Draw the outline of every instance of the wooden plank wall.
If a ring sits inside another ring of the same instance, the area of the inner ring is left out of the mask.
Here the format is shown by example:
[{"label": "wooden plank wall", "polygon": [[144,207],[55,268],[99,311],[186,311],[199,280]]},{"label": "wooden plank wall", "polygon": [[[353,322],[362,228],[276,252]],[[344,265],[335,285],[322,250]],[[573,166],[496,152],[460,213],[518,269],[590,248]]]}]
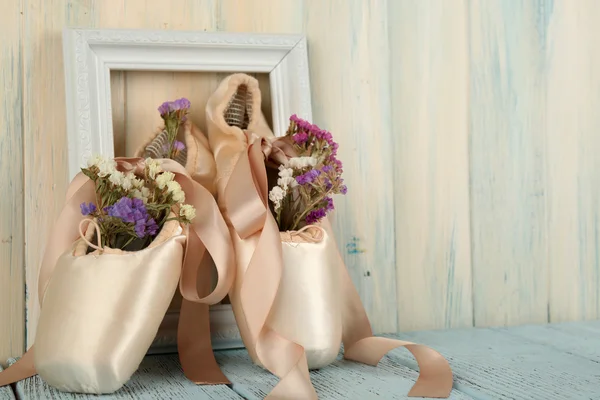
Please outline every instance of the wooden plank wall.
[{"label": "wooden plank wall", "polygon": [[[600,16],[600,4],[594,0],[452,0],[182,0],[175,4],[156,0],[55,0],[6,1],[2,18],[0,126],[0,338],[0,361],[23,349],[23,270],[27,289],[27,343],[33,342],[38,311],[34,285],[47,234],[62,204],[67,183],[63,64],[61,33],[63,26],[303,33],[308,37],[314,122],[332,131],[340,142],[350,196],[338,200],[335,227],[350,271],[376,331],[431,329],[600,318],[600,161],[595,155],[600,149],[600,41],[595,22]],[[130,155],[159,120],[154,109],[164,99],[187,94],[196,106],[192,118],[203,127],[202,100],[216,87],[220,74],[134,73],[114,73],[112,81],[117,152]]]}]

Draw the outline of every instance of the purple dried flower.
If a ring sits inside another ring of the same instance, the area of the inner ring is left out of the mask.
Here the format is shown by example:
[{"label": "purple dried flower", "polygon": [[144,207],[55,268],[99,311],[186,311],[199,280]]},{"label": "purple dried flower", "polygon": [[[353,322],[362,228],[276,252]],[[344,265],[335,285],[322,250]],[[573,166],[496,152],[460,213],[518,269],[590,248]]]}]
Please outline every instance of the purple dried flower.
[{"label": "purple dried flower", "polygon": [[84,202],[80,204],[80,207],[82,215],[90,215],[94,213],[97,209],[97,207],[92,203],[91,202],[86,204],[85,202]]},{"label": "purple dried flower", "polygon": [[149,218],[146,222],[146,231],[148,235],[152,236],[156,235],[156,234],[158,230],[158,226],[153,218]]},{"label": "purple dried flower", "polygon": [[332,187],[333,186],[330,179],[328,178],[327,177],[324,181],[326,190],[329,191]]},{"label": "purple dried flower", "polygon": [[333,171],[333,167],[330,165],[325,165],[324,167],[323,165],[322,172],[327,174],[328,173],[332,171]]},{"label": "purple dried flower", "polygon": [[144,220],[137,220],[135,224],[134,230],[136,234],[139,238],[143,238],[145,236],[146,232],[146,224]]},{"label": "purple dried flower", "polygon": [[317,222],[323,218],[326,214],[326,210],[322,208],[318,208],[310,212],[309,213],[306,218],[306,223],[309,224],[313,224]]},{"label": "purple dried flower", "polygon": [[344,195],[347,193],[347,186],[345,185],[341,185],[340,188],[340,193]]},{"label": "purple dried flower", "polygon": [[158,232],[158,226],[155,220],[149,216],[146,207],[141,199],[135,198],[123,197],[113,205],[105,208],[105,209],[109,216],[121,219],[124,223],[133,223],[136,236],[142,238],[148,235],[153,236]]},{"label": "purple dried flower", "polygon": [[109,216],[118,218],[122,220],[127,223],[131,223],[135,222],[132,206],[132,199],[128,197],[124,196],[113,205],[108,207],[107,206]]},{"label": "purple dried flower", "polygon": [[301,144],[305,143],[308,139],[308,134],[304,132],[299,132],[293,135],[293,139],[297,144]]},{"label": "purple dried flower", "polygon": [[181,151],[184,150],[185,146],[183,142],[175,140],[173,144],[173,148],[177,151]]},{"label": "purple dried flower", "polygon": [[333,200],[332,198],[328,196],[329,197],[325,197],[324,201],[327,203],[325,207],[326,212],[328,212],[334,210],[334,205]]},{"label": "purple dried flower", "polygon": [[163,102],[158,108],[158,110],[161,116],[163,117],[167,115],[170,111],[170,103],[168,102]]},{"label": "purple dried flower", "polygon": [[190,101],[186,98],[181,98],[179,99],[178,99],[173,102],[176,107],[175,110],[185,110],[190,108],[192,106],[191,105]]},{"label": "purple dried flower", "polygon": [[313,182],[321,173],[321,171],[317,169],[313,169],[305,173],[296,177],[296,180],[298,184],[305,184]]}]

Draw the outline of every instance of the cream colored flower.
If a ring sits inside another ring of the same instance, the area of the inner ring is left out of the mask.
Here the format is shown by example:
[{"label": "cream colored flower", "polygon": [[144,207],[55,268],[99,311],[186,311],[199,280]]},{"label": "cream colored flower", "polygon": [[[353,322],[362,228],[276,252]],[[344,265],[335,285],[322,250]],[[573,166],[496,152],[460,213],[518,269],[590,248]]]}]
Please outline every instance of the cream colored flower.
[{"label": "cream colored flower", "polygon": [[274,186],[270,192],[269,193],[269,198],[273,203],[275,212],[278,212],[281,207],[281,203],[285,196],[286,192],[284,189],[278,186]]},{"label": "cream colored flower", "polygon": [[196,212],[195,208],[191,205],[187,204],[185,204],[181,206],[180,211],[180,216],[184,217],[186,220],[191,221],[196,217]]},{"label": "cream colored flower", "polygon": [[163,171],[161,165],[160,161],[152,159],[153,158],[146,158],[145,163],[146,163],[146,167],[148,170],[149,177],[152,179],[156,179],[156,176]]},{"label": "cream colored flower", "polygon": [[293,175],[293,170],[290,168],[285,167],[287,166],[281,165],[279,167],[279,174],[278,172],[279,177],[285,178],[286,177],[292,177]]},{"label": "cream colored flower", "polygon": [[175,181],[171,181],[167,182],[167,191],[171,194],[174,201],[178,203],[184,202],[185,200],[185,194],[182,189],[179,183]]},{"label": "cream colored flower", "polygon": [[313,167],[317,164],[317,160],[318,161],[316,157],[311,156],[309,157],[296,157],[290,158],[288,162],[288,166],[295,169],[301,169],[307,167]]},{"label": "cream colored flower", "polygon": [[98,163],[94,165],[98,168],[98,176],[103,177],[105,177],[112,174],[112,173],[116,171],[116,162],[112,159],[100,159]]},{"label": "cream colored flower", "polygon": [[126,174],[126,179],[129,179],[131,182],[133,188],[139,189],[144,186],[144,181],[138,178],[137,177],[133,172],[130,172]]},{"label": "cream colored flower", "polygon": [[297,183],[294,177],[282,177],[278,179],[277,184],[284,189],[286,189],[289,187],[293,187],[297,186]]},{"label": "cream colored flower", "polygon": [[122,172],[115,170],[109,175],[109,180],[113,185],[118,186],[122,186],[124,182],[125,178],[125,176]]},{"label": "cream colored flower", "polygon": [[96,166],[101,163],[105,161],[105,159],[100,155],[96,154],[88,159],[87,163],[88,167]]},{"label": "cream colored flower", "polygon": [[162,173],[156,178],[156,183],[159,189],[164,189],[167,185],[168,182],[173,181],[175,176],[172,172],[167,171]]},{"label": "cream colored flower", "polygon": [[140,189],[135,189],[131,192],[133,197],[141,199],[145,204],[148,202],[150,191],[147,187],[142,187],[140,191]]}]

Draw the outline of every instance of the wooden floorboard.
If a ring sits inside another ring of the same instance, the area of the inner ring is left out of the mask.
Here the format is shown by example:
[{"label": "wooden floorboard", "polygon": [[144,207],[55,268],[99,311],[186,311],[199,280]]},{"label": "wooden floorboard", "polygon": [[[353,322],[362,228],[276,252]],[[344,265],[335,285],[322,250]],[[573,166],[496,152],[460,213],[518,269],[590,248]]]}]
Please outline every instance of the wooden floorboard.
[{"label": "wooden floorboard", "polygon": [[[484,400],[508,399],[527,400],[600,399],[600,320],[590,322],[534,325],[506,328],[468,329],[441,331],[413,332],[389,336],[430,345],[446,356],[453,370],[455,383],[450,399],[457,400],[467,399]],[[100,396],[66,394],[50,388],[38,376],[16,384],[16,399],[58,399],[62,400],[123,399],[219,399],[254,400],[263,399],[278,382],[278,378],[252,363],[245,350],[217,351],[216,356],[223,371],[233,383],[231,388],[225,385],[211,386],[197,386],[184,378],[176,355],[148,356],[129,382],[120,390],[112,395]],[[407,394],[416,380],[418,368],[409,352],[404,349],[396,349],[383,358],[377,368],[344,360],[340,357],[331,366],[310,373],[320,400],[408,399]],[[10,388],[0,388],[0,400],[16,400]]]},{"label": "wooden floorboard", "polygon": [[532,325],[509,328],[497,328],[509,334],[514,335],[536,343],[544,344],[558,351],[582,357],[594,362],[598,363],[598,381],[600,386],[600,321],[588,321],[586,322],[570,322],[547,325]]},{"label": "wooden floorboard", "polygon": [[[385,357],[379,365],[375,367],[339,359],[331,365],[320,370],[311,372],[311,378],[320,400],[331,400],[408,399],[407,394],[416,380],[417,373],[389,357]],[[244,398],[251,400],[257,400],[262,399],[270,392],[277,382],[277,378],[260,367],[253,364],[245,350],[228,350],[217,352],[217,359],[223,371],[233,383],[233,389]],[[473,398],[454,389],[449,399],[456,400],[471,399]]]},{"label": "wooden floorboard", "polygon": [[[166,400],[170,399],[185,400],[241,400],[242,398],[226,385],[200,386],[188,381],[184,376],[179,363],[177,355],[165,355],[163,356],[149,356],[144,359],[139,369],[125,386],[113,394],[100,396],[92,395],[64,393],[50,387],[42,381],[40,377],[36,376],[17,383],[16,388],[16,394],[19,399],[45,399],[68,400],[93,400],[97,399],[110,400],[135,399],[154,400]],[[0,399],[4,400],[1,394]]]},{"label": "wooden floorboard", "polygon": [[[448,360],[453,368],[456,389],[478,399],[560,400],[571,399],[600,399],[600,363],[574,353],[585,349],[574,335],[570,347],[560,340],[561,336],[552,329],[546,329],[544,343],[511,333],[515,328],[508,329],[479,329],[444,331],[414,332],[394,336],[407,340],[427,344],[441,352]],[[416,369],[416,365],[408,352],[398,349],[389,353],[389,357],[402,364]],[[556,347],[556,343],[563,343],[563,349]]]},{"label": "wooden floorboard", "polygon": [[[15,398],[11,387],[10,386],[6,386],[4,387],[0,387],[0,400],[15,400]],[[0,371],[2,371],[2,366],[0,366]]]}]

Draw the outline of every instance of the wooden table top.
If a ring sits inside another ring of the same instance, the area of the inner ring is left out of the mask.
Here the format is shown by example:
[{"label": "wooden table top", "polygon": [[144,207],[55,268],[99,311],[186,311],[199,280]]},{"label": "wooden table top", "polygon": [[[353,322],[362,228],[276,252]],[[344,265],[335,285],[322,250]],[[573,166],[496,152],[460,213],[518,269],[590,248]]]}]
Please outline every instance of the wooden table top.
[{"label": "wooden table top", "polygon": [[[534,399],[538,400],[569,399],[600,399],[600,321],[503,328],[413,332],[403,334],[385,335],[432,346],[446,356],[454,372],[454,387],[450,399]],[[275,385],[277,378],[251,362],[246,350],[217,351],[217,360],[233,385],[197,386],[184,378],[176,355],[159,355],[146,357],[138,371],[122,389],[111,395],[102,396],[78,395],[58,392],[44,384],[38,376],[16,384],[13,392],[8,388],[0,388],[0,400],[29,399],[172,399],[262,399]],[[396,349],[389,353],[376,368],[340,359],[326,368],[311,372],[311,377],[320,399],[366,400],[371,399],[408,399],[406,395],[416,379],[416,365],[409,352],[403,349]]]}]

